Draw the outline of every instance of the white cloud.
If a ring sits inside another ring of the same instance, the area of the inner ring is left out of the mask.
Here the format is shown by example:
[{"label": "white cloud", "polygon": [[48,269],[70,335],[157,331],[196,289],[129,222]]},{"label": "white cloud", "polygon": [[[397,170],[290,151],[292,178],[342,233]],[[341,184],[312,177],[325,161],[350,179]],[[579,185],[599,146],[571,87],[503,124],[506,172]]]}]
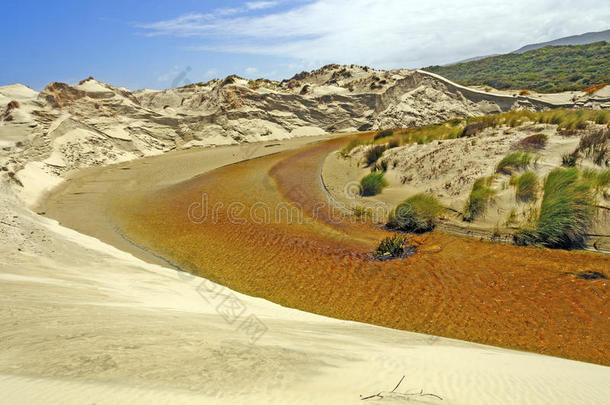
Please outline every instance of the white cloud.
[{"label": "white cloud", "polygon": [[253,2],[246,2],[246,8],[249,10],[257,10],[269,8],[273,7],[279,3],[276,1],[255,1]]},{"label": "white cloud", "polygon": [[[140,25],[150,35],[165,35],[201,38],[201,45],[189,48],[242,54],[269,55],[290,58],[303,65],[319,64],[329,62],[370,64],[380,67],[419,67],[436,63],[444,63],[473,56],[512,51],[526,44],[554,39],[559,37],[610,28],[610,3],[601,4],[598,0],[582,0],[577,3],[566,0],[515,0],[508,2],[501,0],[478,0],[468,1],[446,0],[429,1],[413,0],[317,0],[304,4],[300,3],[287,10],[279,11],[269,10],[261,15],[240,14],[229,17],[217,13],[184,15],[177,18]],[[273,1],[247,2],[246,9],[265,9],[276,5]]]}]

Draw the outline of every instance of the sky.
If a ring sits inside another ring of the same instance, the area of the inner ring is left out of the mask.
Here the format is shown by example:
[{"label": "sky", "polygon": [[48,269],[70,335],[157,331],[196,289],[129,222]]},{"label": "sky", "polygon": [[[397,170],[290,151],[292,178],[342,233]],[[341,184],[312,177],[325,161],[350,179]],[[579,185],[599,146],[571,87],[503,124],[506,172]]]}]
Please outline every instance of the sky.
[{"label": "sky", "polygon": [[412,68],[449,63],[476,56],[509,52],[528,44],[610,28],[610,2],[598,0],[467,0],[295,0],[203,1],[69,0],[57,1],[3,1],[0,29],[3,44],[0,53],[0,86],[18,82],[39,90],[52,81],[74,83],[89,76],[117,86],[159,89],[218,78],[233,74],[252,79],[263,77],[278,80],[289,78],[300,71],[314,69],[329,63],[366,65],[381,69]]}]

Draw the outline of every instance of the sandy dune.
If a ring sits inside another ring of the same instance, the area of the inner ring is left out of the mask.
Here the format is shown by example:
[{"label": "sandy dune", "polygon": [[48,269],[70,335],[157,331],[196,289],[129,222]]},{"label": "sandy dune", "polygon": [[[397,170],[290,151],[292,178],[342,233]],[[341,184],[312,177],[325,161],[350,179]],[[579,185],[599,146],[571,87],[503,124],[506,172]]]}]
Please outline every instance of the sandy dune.
[{"label": "sandy dune", "polygon": [[[408,399],[417,404],[600,404],[610,396],[607,383],[610,371],[607,367],[326,318],[278,306],[267,301],[238,294],[202,279],[143,261],[98,240],[63,227],[24,208],[7,188],[1,194],[2,305],[0,349],[0,402],[38,404],[135,403],[360,403],[360,397],[391,390],[404,374],[406,378],[397,391],[433,393],[443,398],[415,395],[407,397],[384,393],[372,402],[390,402]],[[243,319],[258,319],[261,329],[253,329],[239,319],[231,323],[222,309],[226,298],[239,301],[245,309]],[[236,149],[205,150],[207,168],[244,158]],[[257,151],[243,151],[248,157],[276,150],[252,145]],[[173,158],[169,155],[150,159]],[[136,164],[153,162],[145,159]]]}]

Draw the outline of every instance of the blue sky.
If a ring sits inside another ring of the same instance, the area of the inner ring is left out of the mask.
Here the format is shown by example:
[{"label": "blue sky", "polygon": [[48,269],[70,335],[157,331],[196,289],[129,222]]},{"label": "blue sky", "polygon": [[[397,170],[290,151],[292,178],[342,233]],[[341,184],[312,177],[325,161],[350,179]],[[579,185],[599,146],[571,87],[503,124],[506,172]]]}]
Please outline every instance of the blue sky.
[{"label": "blue sky", "polygon": [[433,64],[442,64],[474,56],[512,51],[523,45],[591,31],[610,29],[610,3],[598,1],[528,0],[415,1],[411,0],[337,0],[163,1],[70,1],[53,3],[46,1],[3,2],[0,32],[3,42],[0,58],[0,85],[18,82],[39,90],[52,81],[75,82],[90,75],[101,81],[130,88],[163,88],[235,74],[250,78],[264,77],[282,79],[304,70],[314,69],[327,63],[364,64],[379,68],[416,68]]}]

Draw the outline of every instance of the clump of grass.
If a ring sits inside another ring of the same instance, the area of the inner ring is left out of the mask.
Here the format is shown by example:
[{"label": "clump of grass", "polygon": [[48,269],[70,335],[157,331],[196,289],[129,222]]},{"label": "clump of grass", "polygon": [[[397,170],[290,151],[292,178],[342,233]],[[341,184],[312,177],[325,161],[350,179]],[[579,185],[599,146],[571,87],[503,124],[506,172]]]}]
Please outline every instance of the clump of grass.
[{"label": "clump of grass", "polygon": [[562,155],[562,166],[567,167],[575,167],[580,156],[579,152],[580,151],[576,150],[571,153]]},{"label": "clump of grass", "polygon": [[389,163],[387,159],[383,159],[374,164],[374,165],[371,169],[372,173],[374,171],[386,172],[388,168]]},{"label": "clump of grass", "polygon": [[477,217],[485,212],[488,204],[494,197],[497,193],[491,187],[494,177],[493,175],[488,177],[482,177],[476,180],[473,186],[464,208],[463,219],[468,222],[472,221]]},{"label": "clump of grass", "polygon": [[365,153],[365,156],[364,156],[367,166],[369,166],[375,163],[383,154],[386,149],[386,145],[373,145],[375,146],[371,146]]},{"label": "clump of grass", "polygon": [[515,170],[525,169],[531,162],[533,157],[531,153],[527,151],[518,151],[509,154],[502,159],[499,163],[496,168],[497,173],[511,174]]},{"label": "clump of grass", "polygon": [[534,199],[538,190],[538,180],[536,174],[532,171],[528,171],[518,176],[514,179],[514,183],[516,187],[516,199],[520,201],[530,201]]},{"label": "clump of grass", "polygon": [[526,149],[524,150],[535,149],[541,149],[545,147],[549,137],[545,134],[539,133],[541,134],[535,134],[527,137],[521,140],[518,145],[520,149]]},{"label": "clump of grass", "polygon": [[392,236],[384,238],[380,243],[373,255],[378,260],[388,260],[396,258],[402,258],[410,256],[415,252],[416,248],[414,245],[410,244],[408,238],[403,235],[396,234]]},{"label": "clump of grass", "polygon": [[360,184],[360,196],[372,196],[381,193],[382,189],[388,185],[388,184],[384,176],[383,172],[372,172],[361,179]]},{"label": "clump of grass", "polygon": [[352,150],[358,146],[359,146],[363,144],[362,140],[358,138],[354,138],[339,152],[341,156],[346,157],[347,157]]},{"label": "clump of grass", "polygon": [[425,193],[421,193],[411,197],[398,205],[390,214],[387,226],[390,228],[408,232],[420,233],[430,231],[435,228],[439,215],[443,212],[444,208],[434,196]]},{"label": "clump of grass", "polygon": [[603,170],[587,169],[582,170],[582,177],[590,183],[591,187],[597,191],[602,191],[606,189],[610,184],[610,169]]},{"label": "clump of grass", "polygon": [[597,113],[594,118],[594,122],[599,125],[608,124],[610,120],[608,112],[604,110],[602,110]]},{"label": "clump of grass", "polygon": [[609,152],[610,129],[606,128],[587,133],[581,137],[577,150],[583,153],[586,157],[590,158],[598,165],[604,165],[608,166],[610,163],[610,150]]},{"label": "clump of grass", "polygon": [[584,179],[577,168],[560,168],[552,171],[547,177],[544,184],[544,193],[539,216],[536,222],[531,228],[521,230],[514,235],[515,243],[522,245],[539,245],[554,248],[561,248],[566,249],[581,248],[585,246],[587,232],[592,223],[595,207],[595,201],[590,182]]}]

